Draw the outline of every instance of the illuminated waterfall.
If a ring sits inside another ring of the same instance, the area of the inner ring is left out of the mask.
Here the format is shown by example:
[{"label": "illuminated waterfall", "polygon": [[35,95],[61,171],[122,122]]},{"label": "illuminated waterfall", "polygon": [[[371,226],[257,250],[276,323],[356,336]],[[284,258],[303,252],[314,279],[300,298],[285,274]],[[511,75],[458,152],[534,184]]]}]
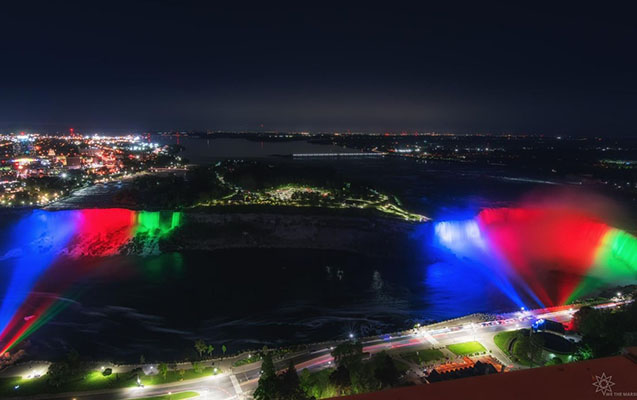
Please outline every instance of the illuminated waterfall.
[{"label": "illuminated waterfall", "polygon": [[[162,238],[181,225],[182,216],[180,212],[140,212],[123,209],[89,209],[85,210],[53,211],[36,210],[21,219],[13,228],[6,248],[0,249],[0,261],[10,269],[6,287],[0,287],[2,298],[0,309],[0,355],[12,348],[64,309],[69,302],[59,300],[62,294],[72,289],[74,282],[88,272],[96,264],[93,260],[118,254],[120,249],[136,237]],[[69,272],[70,265],[80,265]],[[70,260],[82,260],[75,263],[64,262]]]},{"label": "illuminated waterfall", "polygon": [[468,258],[481,266],[499,288],[519,305],[517,290],[523,290],[541,306],[550,306],[564,304],[602,285],[634,281],[637,277],[637,238],[623,231],[611,227],[593,217],[580,212],[561,208],[503,208],[484,210],[471,220],[438,222],[434,227],[435,238],[441,246],[460,257]]}]

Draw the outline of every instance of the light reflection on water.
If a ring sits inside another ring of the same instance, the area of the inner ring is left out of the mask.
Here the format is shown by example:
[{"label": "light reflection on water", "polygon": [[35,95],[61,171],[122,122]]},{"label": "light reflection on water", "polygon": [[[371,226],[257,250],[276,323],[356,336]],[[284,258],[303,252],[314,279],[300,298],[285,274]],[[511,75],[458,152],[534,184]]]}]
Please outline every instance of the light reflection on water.
[{"label": "light reflection on water", "polygon": [[[113,357],[119,360],[134,361],[143,353],[147,359],[180,358],[191,356],[192,341],[199,337],[236,348],[272,346],[345,337],[351,331],[364,335],[393,331],[409,327],[416,321],[440,320],[475,312],[506,311],[516,306],[470,262],[443,254],[424,237],[404,237],[401,249],[387,249],[387,258],[373,257],[347,252],[292,249],[253,249],[176,252],[146,256],[120,255],[103,258],[76,258],[63,269],[74,282],[74,301],[66,301],[66,308],[29,337],[31,353],[40,357],[58,354],[73,348],[90,357]],[[159,233],[173,230],[182,220],[147,215],[140,218],[137,231]],[[37,293],[54,293],[58,286],[43,285]],[[8,265],[6,259],[0,266],[6,273]],[[475,233],[470,229],[465,233],[470,236]],[[431,231],[432,224],[422,225]]]}]

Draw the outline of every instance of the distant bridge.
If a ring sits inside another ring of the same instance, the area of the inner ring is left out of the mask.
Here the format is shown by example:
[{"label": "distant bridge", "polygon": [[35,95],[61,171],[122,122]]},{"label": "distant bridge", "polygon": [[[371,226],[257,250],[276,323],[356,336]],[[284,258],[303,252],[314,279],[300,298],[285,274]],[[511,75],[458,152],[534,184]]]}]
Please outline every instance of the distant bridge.
[{"label": "distant bridge", "polygon": [[388,153],[380,152],[357,152],[353,153],[295,153],[291,156],[295,158],[308,157],[334,158],[347,157],[383,157]]}]

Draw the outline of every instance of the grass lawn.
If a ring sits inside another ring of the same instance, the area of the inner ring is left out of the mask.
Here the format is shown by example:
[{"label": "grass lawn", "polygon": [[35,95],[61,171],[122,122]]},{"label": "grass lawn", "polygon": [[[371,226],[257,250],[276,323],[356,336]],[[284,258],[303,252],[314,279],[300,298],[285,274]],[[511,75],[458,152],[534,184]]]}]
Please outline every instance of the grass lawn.
[{"label": "grass lawn", "polygon": [[[125,376],[125,374],[120,374],[120,379],[116,378],[115,374],[105,377],[98,371],[95,371],[71,376],[67,382],[58,387],[54,387],[48,383],[46,375],[35,379],[24,379],[20,377],[8,378],[0,379],[0,397],[12,395],[15,396],[22,395],[24,396],[45,393],[56,393],[68,391],[87,391],[108,388],[118,388],[136,385],[135,384],[134,376]],[[14,388],[19,385],[18,389]]]},{"label": "grass lawn", "polygon": [[169,395],[151,397],[137,398],[133,400],[178,400],[191,398],[200,396],[199,395],[199,393],[191,391],[188,391],[184,392],[176,393]]},{"label": "grass lawn", "polygon": [[199,372],[195,372],[194,369],[182,370],[184,371],[183,375],[178,371],[168,371],[167,375],[165,380],[162,375],[155,375],[145,376],[141,377],[141,382],[146,386],[151,385],[155,385],[174,382],[184,380],[200,378],[217,374],[221,372],[219,369],[215,374],[214,368],[209,367],[203,369]]},{"label": "grass lawn", "polygon": [[519,333],[524,330],[515,330],[513,331],[509,331],[497,333],[494,337],[494,343],[506,354],[513,360],[524,366],[531,366],[533,364],[526,354],[520,348],[519,343],[516,341],[512,347],[511,351],[509,351],[509,346],[511,343],[511,341],[517,338]]},{"label": "grass lawn", "polygon": [[447,347],[450,351],[457,355],[469,355],[475,353],[482,352],[486,352],[486,349],[479,342],[475,341],[467,342],[449,345]]},{"label": "grass lawn", "polygon": [[[47,381],[46,375],[42,377],[34,379],[22,379],[21,377],[9,378],[0,378],[0,398],[7,396],[28,396],[38,394],[47,394],[67,392],[77,392],[104,389],[113,389],[136,386],[136,379],[137,373],[126,373],[114,374],[104,377],[100,371],[92,371],[78,374],[68,379],[69,380],[58,387],[51,386]],[[214,368],[206,368],[197,373],[192,369],[184,370],[183,374],[176,371],[169,371],[165,379],[159,375],[144,376],[140,371],[140,380],[145,386],[149,386],[174,382],[182,380],[192,379],[215,375]],[[14,389],[15,385],[19,385],[18,390]],[[219,369],[216,373],[220,373]]]},{"label": "grass lawn", "polygon": [[440,359],[444,358],[444,354],[440,350],[434,349],[425,349],[412,352],[401,353],[400,357],[407,361],[412,362],[417,364],[421,364]]},{"label": "grass lawn", "polygon": [[493,339],[498,348],[506,354],[510,353],[509,352],[509,345],[511,340],[517,336],[518,332],[517,330],[511,331],[501,332],[495,335]]}]

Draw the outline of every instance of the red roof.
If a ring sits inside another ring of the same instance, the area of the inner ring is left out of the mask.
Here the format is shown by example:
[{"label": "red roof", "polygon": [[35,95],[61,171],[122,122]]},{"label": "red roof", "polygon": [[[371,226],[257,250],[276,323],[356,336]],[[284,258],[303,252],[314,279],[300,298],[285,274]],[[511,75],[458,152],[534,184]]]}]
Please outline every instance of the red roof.
[{"label": "red roof", "polygon": [[489,375],[452,380],[442,382],[405,387],[364,394],[342,397],[341,400],[432,400],[461,399],[474,400],[481,399],[496,400],[500,399],[523,400],[542,400],[551,399],[570,400],[601,399],[605,398],[600,386],[609,387],[612,392],[612,397],[637,398],[637,346],[627,349],[627,354],[623,355],[547,367],[535,368]]}]

